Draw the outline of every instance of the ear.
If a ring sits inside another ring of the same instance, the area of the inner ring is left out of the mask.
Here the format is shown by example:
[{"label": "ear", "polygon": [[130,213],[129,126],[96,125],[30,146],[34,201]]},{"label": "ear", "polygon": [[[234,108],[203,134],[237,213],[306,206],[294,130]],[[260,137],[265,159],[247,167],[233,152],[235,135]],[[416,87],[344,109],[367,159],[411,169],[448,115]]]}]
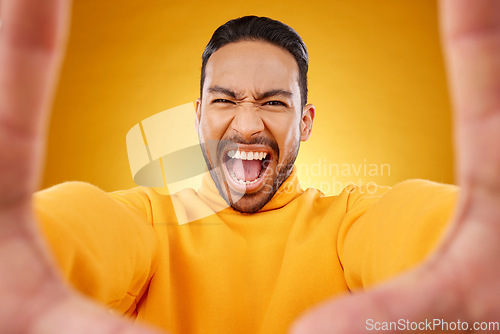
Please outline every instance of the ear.
[{"label": "ear", "polygon": [[315,109],[314,105],[310,104],[309,104],[304,107],[304,109],[302,115],[301,123],[300,127],[301,135],[301,141],[307,141],[311,135],[313,123],[315,115]]},{"label": "ear", "polygon": [[199,126],[201,117],[201,100],[199,97],[195,102],[195,114],[196,112],[195,119],[195,123],[194,123],[196,131],[198,131]]}]

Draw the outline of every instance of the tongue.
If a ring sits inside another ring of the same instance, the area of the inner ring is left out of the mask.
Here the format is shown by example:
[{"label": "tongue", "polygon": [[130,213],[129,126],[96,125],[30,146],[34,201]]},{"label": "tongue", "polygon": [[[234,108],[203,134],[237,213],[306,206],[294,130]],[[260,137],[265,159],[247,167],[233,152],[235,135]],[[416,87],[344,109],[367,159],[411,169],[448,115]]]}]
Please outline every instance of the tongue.
[{"label": "tongue", "polygon": [[247,160],[235,159],[233,166],[233,172],[239,180],[250,181],[257,179],[259,175],[262,168],[261,161],[259,160]]}]

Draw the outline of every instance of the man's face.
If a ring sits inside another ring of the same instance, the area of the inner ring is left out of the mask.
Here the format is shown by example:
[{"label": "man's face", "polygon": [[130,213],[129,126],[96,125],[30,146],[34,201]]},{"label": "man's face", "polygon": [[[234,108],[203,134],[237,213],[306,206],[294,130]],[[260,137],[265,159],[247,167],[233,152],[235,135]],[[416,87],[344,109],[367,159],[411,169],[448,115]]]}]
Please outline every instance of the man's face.
[{"label": "man's face", "polygon": [[242,41],[228,44],[213,53],[206,66],[206,73],[202,99],[197,100],[196,107],[198,132],[202,149],[213,179],[223,198],[236,210],[249,213],[258,211],[269,201],[282,183],[291,173],[301,140],[307,140],[311,131],[314,114],[314,106],[308,105],[302,110],[298,80],[298,66],[293,56],[286,50],[268,43],[259,41]]}]

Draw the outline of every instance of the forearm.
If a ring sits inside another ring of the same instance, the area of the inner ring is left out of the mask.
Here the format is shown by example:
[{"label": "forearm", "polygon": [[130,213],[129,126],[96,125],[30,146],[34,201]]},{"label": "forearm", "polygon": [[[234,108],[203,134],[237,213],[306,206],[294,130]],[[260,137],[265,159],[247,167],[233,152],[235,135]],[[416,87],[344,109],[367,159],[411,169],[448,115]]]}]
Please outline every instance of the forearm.
[{"label": "forearm", "polygon": [[436,247],[442,239],[446,231],[457,200],[458,188],[454,186],[444,185],[422,180],[414,180],[401,183],[397,185],[383,196],[378,202],[359,218],[350,222],[349,212],[346,217],[346,223],[350,224],[340,255],[348,284],[351,289],[365,288],[394,276],[422,262]]},{"label": "forearm", "polygon": [[113,196],[89,184],[76,182],[62,184],[34,195],[34,203],[35,211],[40,222],[40,227],[49,244],[64,277],[76,288],[88,296],[110,307],[125,313],[144,292],[154,271],[156,263],[157,241],[152,227],[144,213],[118,200]]}]

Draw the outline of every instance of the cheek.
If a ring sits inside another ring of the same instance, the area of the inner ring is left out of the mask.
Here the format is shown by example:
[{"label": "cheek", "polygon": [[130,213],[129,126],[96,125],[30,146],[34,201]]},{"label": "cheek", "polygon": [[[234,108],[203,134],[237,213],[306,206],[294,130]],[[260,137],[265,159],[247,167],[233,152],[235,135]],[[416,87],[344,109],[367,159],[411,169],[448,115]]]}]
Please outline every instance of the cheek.
[{"label": "cheek", "polygon": [[219,140],[223,137],[229,126],[231,120],[229,116],[220,113],[211,111],[208,111],[204,113],[203,112],[200,121],[200,128],[203,135],[205,139],[214,140]]},{"label": "cheek", "polygon": [[280,150],[280,160],[285,159],[295,148],[297,143],[300,139],[299,121],[294,118],[292,119],[283,117],[281,120],[275,120],[272,122],[268,122],[269,126],[268,127],[271,133],[278,145]]}]

